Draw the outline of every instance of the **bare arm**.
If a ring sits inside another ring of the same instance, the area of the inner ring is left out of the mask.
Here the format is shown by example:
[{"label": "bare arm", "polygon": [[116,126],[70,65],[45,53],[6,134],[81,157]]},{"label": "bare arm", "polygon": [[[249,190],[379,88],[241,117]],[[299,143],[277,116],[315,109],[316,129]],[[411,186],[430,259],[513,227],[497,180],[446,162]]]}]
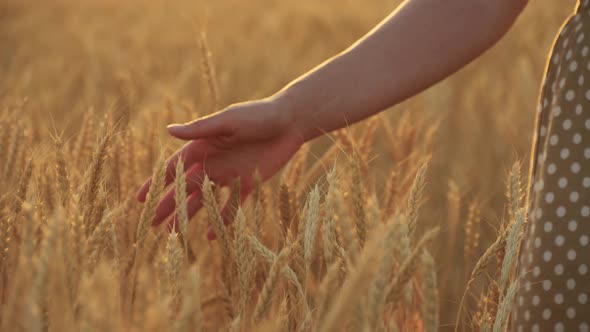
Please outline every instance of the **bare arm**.
[{"label": "bare arm", "polygon": [[322,64],[294,81],[274,96],[289,109],[297,130],[305,142],[320,135],[367,118],[422,91],[463,67],[496,43],[509,29],[526,4],[526,0],[408,0],[364,37],[345,51]]},{"label": "bare arm", "polygon": [[[187,202],[188,217],[194,215],[202,206],[200,187],[205,174],[221,186],[228,185],[238,176],[242,181],[242,202],[253,188],[253,171],[258,169],[263,180],[270,178],[289,160],[302,144],[322,134],[362,120],[427,88],[464,66],[490,47],[506,33],[524,6],[526,0],[409,0],[363,38],[348,49],[299,78],[274,95],[268,98],[231,105],[223,110],[185,124],[170,125],[168,129],[171,135],[189,142],[169,159],[165,185],[172,183],[177,162],[182,159],[187,175],[187,193],[191,193]],[[175,209],[174,190],[170,190],[157,207],[154,226],[164,221]],[[137,198],[143,202],[151,184],[148,180],[137,193]],[[228,202],[222,211],[225,219],[232,207]],[[215,235],[210,228],[209,239]],[[170,222],[174,224],[177,220],[175,216]]]}]

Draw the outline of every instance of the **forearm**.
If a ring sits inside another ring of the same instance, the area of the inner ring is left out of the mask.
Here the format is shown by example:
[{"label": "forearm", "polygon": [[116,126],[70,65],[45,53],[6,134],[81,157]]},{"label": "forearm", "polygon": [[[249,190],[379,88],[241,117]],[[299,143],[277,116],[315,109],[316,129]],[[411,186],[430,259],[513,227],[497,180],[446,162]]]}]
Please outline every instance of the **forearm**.
[{"label": "forearm", "polygon": [[331,59],[294,81],[276,95],[288,105],[297,129],[305,142],[323,134],[360,121],[408,98],[438,82],[470,62],[498,41],[508,30],[524,6],[526,0],[410,0],[403,5],[363,38],[347,50]]}]

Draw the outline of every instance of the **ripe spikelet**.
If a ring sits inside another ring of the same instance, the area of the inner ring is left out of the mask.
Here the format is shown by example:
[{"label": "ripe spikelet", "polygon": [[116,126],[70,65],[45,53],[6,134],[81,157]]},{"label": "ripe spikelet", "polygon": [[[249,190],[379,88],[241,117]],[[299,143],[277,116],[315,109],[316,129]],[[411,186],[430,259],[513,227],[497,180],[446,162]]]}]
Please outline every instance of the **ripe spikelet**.
[{"label": "ripe spikelet", "polygon": [[292,245],[283,249],[276,258],[270,269],[269,273],[259,296],[258,301],[255,307],[254,314],[254,319],[259,322],[265,315],[269,308],[274,289],[275,289],[279,280],[280,273],[287,262],[292,249]]},{"label": "ripe spikelet", "polygon": [[70,183],[65,160],[64,153],[64,149],[63,142],[59,138],[55,140],[56,163],[55,170],[57,175],[59,188],[59,195],[60,193],[62,207],[66,207],[69,199],[70,191]]},{"label": "ripe spikelet", "polygon": [[38,185],[37,191],[42,195],[41,199],[49,212],[53,211],[55,208],[55,203],[53,183],[50,179],[51,177],[39,174],[36,174],[36,181]]},{"label": "ripe spikelet", "polygon": [[266,202],[263,188],[262,187],[262,179],[260,173],[257,168],[254,174],[254,183],[253,198],[255,203],[254,218],[254,230],[256,236],[260,236],[261,231],[263,223],[266,217]]},{"label": "ripe spikelet", "polygon": [[423,198],[423,193],[425,185],[426,176],[426,172],[428,167],[428,161],[419,167],[413,182],[407,202],[406,213],[410,238],[414,233],[417,225],[418,217],[418,210],[420,205]]},{"label": "ripe spikelet", "polygon": [[241,206],[241,181],[239,177],[232,181],[230,192],[230,195],[228,199],[227,203],[229,207],[229,215],[225,216],[227,218],[227,222],[232,223],[234,221],[237,211]]},{"label": "ripe spikelet", "polygon": [[26,259],[26,263],[30,269],[33,265],[33,260],[35,245],[35,228],[38,221],[39,216],[35,214],[37,210],[42,209],[42,204],[38,200],[35,207],[25,202],[22,204],[22,208],[24,217],[21,223],[22,227],[22,238],[19,249],[20,259]]},{"label": "ripe spikelet", "polygon": [[91,109],[84,113],[84,118],[82,119],[80,131],[78,133],[76,142],[72,145],[72,149],[71,153],[74,157],[74,164],[79,165],[88,156],[89,152],[89,144],[90,138],[95,126],[94,119],[94,111]]},{"label": "ripe spikelet", "polygon": [[112,249],[114,264],[116,268],[119,273],[121,270],[121,258],[119,244],[119,238],[117,235],[117,229],[114,218],[110,218],[109,229],[109,233],[108,235],[111,249]]},{"label": "ripe spikelet", "polygon": [[[289,171],[285,178],[285,182],[297,191],[301,176],[305,167],[306,161],[307,163],[307,158],[309,154],[305,146],[299,150],[293,158],[289,166]],[[293,201],[298,201],[296,196]]]},{"label": "ripe spikelet", "polygon": [[501,332],[505,330],[505,326],[508,320],[516,292],[518,288],[519,282],[515,281],[510,287],[507,291],[506,295],[502,301],[499,307],[498,313],[495,320],[493,327],[493,332]]},{"label": "ripe spikelet", "polygon": [[185,250],[187,251],[188,245],[187,241],[188,233],[188,217],[187,206],[186,183],[186,175],[184,169],[184,164],[182,161],[178,161],[176,166],[175,191],[175,196],[176,214],[179,226],[179,229]]},{"label": "ripe spikelet", "polygon": [[482,326],[484,319],[484,318],[487,314],[485,311],[485,297],[483,297],[478,300],[477,309],[477,310],[473,315],[470,324],[471,331],[476,332],[481,332],[482,330]]},{"label": "ripe spikelet", "polygon": [[203,203],[208,213],[210,225],[212,225],[222,250],[223,256],[223,272],[222,272],[224,284],[229,294],[231,294],[231,283],[230,279],[231,269],[231,253],[229,237],[212,190],[211,182],[207,174],[204,180],[202,189],[203,195]]},{"label": "ripe spikelet", "polygon": [[370,205],[369,203],[370,208],[369,213],[370,216],[369,221],[369,227],[372,227],[374,223],[383,223],[384,219],[383,220],[382,209],[379,204],[379,200],[376,193],[372,192],[370,196]]},{"label": "ripe spikelet", "polygon": [[205,323],[203,317],[203,313],[201,310],[201,299],[200,276],[196,265],[194,265],[189,269],[184,281],[183,292],[184,296],[182,302],[182,306],[178,315],[178,316],[174,322],[174,332],[201,332],[205,331]]},{"label": "ripe spikelet", "polygon": [[206,34],[203,30],[200,35],[199,43],[202,59],[202,65],[204,73],[212,103],[212,109],[217,110],[219,106],[219,95],[217,81],[214,64],[212,58],[212,54],[210,50]]},{"label": "ripe spikelet", "polygon": [[[357,256],[360,252],[358,241],[353,233],[353,227],[354,218],[351,218],[347,207],[346,200],[347,193],[343,193],[341,194],[335,194],[334,197],[336,211],[336,215],[338,216],[337,222],[338,232],[342,239],[339,243],[342,248],[346,251],[347,255],[342,255],[348,257],[353,264],[356,260]],[[335,192],[342,192],[341,189]],[[339,240],[338,235],[335,239]],[[337,249],[336,254],[339,254]],[[337,183],[336,186],[338,188]]]},{"label": "ripe spikelet", "polygon": [[[304,240],[307,218],[303,218],[298,225],[297,235],[295,236],[293,254],[291,258],[290,256],[291,261],[289,262],[298,278],[300,284],[305,287],[307,280],[307,268],[305,260],[305,245]],[[306,200],[302,213],[303,216],[307,216],[309,213],[309,208],[310,200]],[[288,242],[293,238],[292,233],[289,229],[286,238]]]},{"label": "ripe spikelet", "polygon": [[90,235],[101,220],[105,211],[107,207],[108,193],[104,186],[100,186],[97,194],[96,201],[95,205],[91,212],[87,217],[87,224],[83,227],[86,231],[86,236]]},{"label": "ripe spikelet", "polygon": [[454,254],[453,249],[456,242],[457,228],[460,223],[461,213],[461,198],[459,190],[459,186],[452,180],[449,180],[448,185],[447,197],[448,211],[449,237],[448,242],[450,245],[448,246],[450,250],[448,255]]},{"label": "ripe spikelet", "polygon": [[5,156],[9,142],[10,133],[12,128],[8,125],[7,121],[3,120],[0,124],[0,159],[2,160],[6,160]]},{"label": "ripe spikelet", "polygon": [[507,184],[507,196],[509,203],[509,210],[511,220],[515,219],[521,204],[522,197],[523,193],[521,183],[521,164],[517,160],[512,167],[509,174],[509,180]]},{"label": "ripe spikelet", "polygon": [[331,265],[334,260],[334,253],[336,246],[335,212],[335,206],[334,197],[336,188],[335,187],[336,168],[334,167],[327,175],[328,189],[325,200],[325,220],[322,226],[322,234],[324,257],[327,266]]},{"label": "ripe spikelet", "polygon": [[120,211],[116,210],[108,213],[103,217],[101,219],[88,238],[84,246],[85,250],[85,254],[87,265],[90,270],[94,269],[98,262],[98,258],[102,250],[104,249],[105,243],[109,236],[109,231],[113,221],[115,215]]},{"label": "ripe spikelet", "polygon": [[371,331],[370,326],[368,322],[368,317],[367,312],[369,308],[367,307],[366,302],[366,298],[361,296],[357,301],[355,308],[352,312],[349,322],[346,327],[348,331]]},{"label": "ripe spikelet", "polygon": [[[360,298],[359,294],[364,294],[370,285],[366,280],[370,280],[377,266],[377,262],[383,253],[379,244],[383,242],[379,239],[376,240],[367,242],[368,246],[364,250],[359,258],[354,270],[344,284],[333,303],[323,320],[318,322],[319,331],[341,331],[348,322],[347,317],[351,317],[353,311],[359,302]],[[383,234],[380,225],[376,227],[375,234]]]},{"label": "ripe spikelet", "polygon": [[5,261],[8,256],[9,247],[13,237],[17,236],[17,220],[23,206],[27,193],[33,168],[33,161],[31,158],[21,176],[17,190],[12,202],[12,206],[9,207],[10,215],[8,216],[4,216],[0,215],[0,271],[4,270],[4,265]]},{"label": "ripe spikelet", "polygon": [[172,309],[173,317],[177,311],[178,313],[178,306],[180,303],[180,283],[184,260],[183,251],[178,238],[177,233],[172,232],[168,237],[167,245],[166,252],[167,250],[166,269],[166,279],[168,295],[172,302],[171,310]]},{"label": "ripe spikelet", "polygon": [[312,326],[312,316],[311,311],[308,310],[302,322],[297,331],[300,332],[308,332],[313,330],[311,330]]},{"label": "ripe spikelet", "polygon": [[[399,257],[398,259],[402,262],[405,259],[411,255],[411,246],[408,225],[407,221],[407,217],[403,216],[399,221],[398,219],[396,228],[397,230],[396,237],[394,241],[394,252],[398,253]],[[404,289],[404,300],[408,305],[412,305],[413,289],[412,283],[408,283]],[[391,279],[391,275],[388,279]]]},{"label": "ripe spikelet", "polygon": [[242,316],[239,315],[235,317],[235,318],[231,323],[229,329],[229,331],[234,332],[239,332],[242,324]]},{"label": "ripe spikelet", "polygon": [[392,303],[394,306],[400,299],[400,295],[406,285],[410,280],[416,271],[418,267],[420,256],[419,256],[424,248],[439,232],[439,227],[435,227],[425,233],[423,237],[417,242],[410,255],[404,260],[392,282],[387,295],[386,303]]},{"label": "ripe spikelet", "polygon": [[334,299],[337,294],[339,289],[344,281],[340,276],[340,267],[338,263],[334,263],[328,267],[328,271],[321,282],[318,292],[317,308],[317,321],[322,321],[326,313],[331,306]]},{"label": "ripe spikelet", "polygon": [[501,270],[500,287],[501,293],[503,293],[508,283],[511,272],[518,253],[518,247],[521,241],[520,242],[522,231],[522,229],[525,222],[525,213],[524,208],[520,208],[515,215],[516,219],[509,231],[506,242],[505,251],[506,253],[504,257],[503,262],[501,266]]},{"label": "ripe spikelet", "polygon": [[381,116],[377,115],[370,118],[367,122],[365,126],[363,134],[360,139],[359,144],[359,154],[362,166],[362,171],[365,176],[368,170],[367,167],[369,161],[369,157],[373,148],[374,138],[375,140],[376,135],[375,135],[381,121],[380,117]]},{"label": "ripe spikelet", "polygon": [[472,272],[470,277],[470,281],[478,277],[496,257],[497,253],[504,248],[506,241],[507,233],[509,232],[505,231],[500,234],[495,242],[486,250],[482,256],[478,261],[475,266]]},{"label": "ripe spikelet", "polygon": [[135,147],[137,138],[134,129],[130,127],[123,131],[122,135],[119,137],[118,144],[122,153],[119,157],[119,161],[121,192],[123,195],[127,195],[132,188],[136,186],[138,174],[140,174],[137,167],[138,161],[138,153]]},{"label": "ripe spikelet", "polygon": [[319,187],[316,185],[310,194],[309,199],[309,207],[307,211],[304,233],[304,254],[305,266],[308,270],[311,264],[314,246],[317,233],[318,222],[319,218],[319,210],[320,196]]},{"label": "ripe spikelet", "polygon": [[349,129],[350,128],[344,128],[342,129],[334,132],[334,135],[340,148],[346,153],[348,154],[355,153],[358,151],[354,140]]},{"label": "ripe spikelet", "polygon": [[477,202],[474,201],[470,203],[468,210],[468,215],[467,220],[465,226],[465,235],[464,254],[464,258],[465,266],[470,266],[470,262],[476,251],[479,245],[480,232],[479,227],[480,227],[481,217],[479,208]]},{"label": "ripe spikelet", "polygon": [[387,217],[392,216],[395,211],[396,207],[395,206],[399,192],[399,176],[396,172],[390,171],[385,187],[383,203],[384,212],[382,213]]},{"label": "ripe spikelet", "polygon": [[364,206],[364,194],[360,164],[358,158],[354,158],[351,162],[352,170],[352,178],[351,189],[352,195],[356,229],[359,243],[361,249],[363,249],[365,245],[367,235],[366,216]]},{"label": "ripe spikelet", "polygon": [[64,213],[62,210],[58,210],[55,215],[50,218],[46,236],[41,249],[37,268],[29,295],[27,309],[25,313],[24,321],[29,323],[28,331],[43,331],[44,319],[42,312],[43,302],[43,297],[46,291],[48,274],[48,270],[51,260],[57,249],[59,236],[62,232]]},{"label": "ripe spikelet", "polygon": [[92,162],[84,178],[84,182],[83,187],[78,204],[85,209],[85,222],[89,222],[86,217],[94,213],[96,199],[99,189],[99,185],[103,177],[104,167],[108,154],[108,150],[113,134],[108,132],[100,141],[93,155]]},{"label": "ripe spikelet", "polygon": [[336,239],[335,254],[338,260],[340,268],[340,276],[342,281],[346,280],[348,278],[349,274],[349,258],[345,250],[339,242],[337,237]]},{"label": "ripe spikelet", "polygon": [[422,318],[424,325],[424,331],[438,331],[439,323],[439,297],[436,267],[433,256],[426,250],[424,250],[422,256],[423,284],[423,289]]},{"label": "ripe spikelet", "polygon": [[161,194],[164,188],[164,182],[166,166],[164,158],[160,158],[159,162],[155,165],[149,190],[142,210],[140,216],[136,234],[136,238],[137,250],[142,250],[145,240],[147,234],[153,219],[155,215],[155,211]]},{"label": "ripe spikelet", "polygon": [[22,209],[23,204],[26,199],[27,194],[33,169],[34,168],[33,159],[31,158],[27,163],[24,171],[21,175],[15,198],[13,202],[12,212],[13,214],[13,218],[16,222],[16,220]]},{"label": "ripe spikelet", "polygon": [[100,264],[96,269],[92,275],[82,279],[77,301],[80,308],[80,327],[81,331],[97,331],[106,332],[120,330],[119,317],[119,309],[116,283],[112,276],[111,271],[109,266],[105,264]]},{"label": "ripe spikelet", "polygon": [[382,290],[386,289],[388,281],[390,280],[395,261],[396,246],[398,242],[400,222],[400,220],[398,216],[388,227],[385,237],[383,239],[382,248],[384,252],[383,256],[380,261],[378,269],[369,291],[368,302],[368,321],[369,327],[373,330],[377,329],[378,320],[382,313],[384,305],[386,293]]},{"label": "ripe spikelet", "polygon": [[[503,266],[506,253],[506,246],[502,246],[496,253],[496,266],[500,267]],[[499,270],[495,272],[498,274],[502,271]]]},{"label": "ripe spikelet", "polygon": [[236,217],[236,229],[234,243],[235,248],[237,269],[239,280],[240,293],[239,302],[239,316],[244,317],[249,300],[250,291],[252,287],[251,283],[255,267],[252,250],[248,244],[246,229],[246,218],[243,210],[239,207]]},{"label": "ripe spikelet", "polygon": [[8,177],[12,170],[17,158],[19,147],[21,146],[20,141],[22,137],[21,133],[21,129],[19,126],[15,126],[12,131],[12,135],[11,136],[6,154],[6,158],[4,162],[4,166],[3,173],[4,177]]},{"label": "ripe spikelet", "polygon": [[[247,239],[255,253],[261,256],[267,263],[272,264],[276,259],[276,254],[265,246],[255,237],[251,235],[246,235]],[[290,282],[294,286],[295,286],[300,294],[303,294],[303,290],[297,276],[293,270],[288,265],[283,268],[282,273],[286,280]]]},{"label": "ripe spikelet", "polygon": [[455,324],[455,332],[459,330],[459,325],[463,304],[464,301],[470,287],[474,281],[487,267],[497,256],[499,252],[504,250],[506,242],[507,234],[508,233],[505,229],[498,237],[494,243],[486,250],[482,256],[478,261],[475,266],[468,281],[464,292],[462,298],[460,302],[457,316]]},{"label": "ripe spikelet", "polygon": [[498,283],[494,281],[492,281],[489,288],[487,296],[485,298],[485,304],[484,317],[483,317],[488,325],[492,325],[495,321],[497,316],[498,310],[498,306],[500,299],[500,289]]},{"label": "ripe spikelet", "polygon": [[289,185],[286,183],[281,183],[279,191],[279,208],[281,221],[283,233],[283,236],[286,236],[287,232],[291,227],[291,223],[293,219],[293,215],[292,206],[293,203],[291,197],[291,191]]}]

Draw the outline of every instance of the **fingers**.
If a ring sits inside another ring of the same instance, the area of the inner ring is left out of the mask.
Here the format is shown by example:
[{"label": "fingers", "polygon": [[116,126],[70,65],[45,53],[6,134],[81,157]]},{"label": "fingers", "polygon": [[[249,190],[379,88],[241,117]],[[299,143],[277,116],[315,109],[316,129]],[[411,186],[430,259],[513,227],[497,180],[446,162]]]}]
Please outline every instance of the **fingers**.
[{"label": "fingers", "polygon": [[[213,156],[217,150],[212,146],[206,142],[201,140],[197,140],[188,143],[178,151],[171,156],[168,161],[165,179],[165,186],[167,186],[174,180],[176,167],[179,160],[182,159],[184,164],[184,169],[188,169],[197,162],[204,162],[207,156]],[[148,179],[137,192],[136,195],[137,200],[144,203],[151,184],[151,179]]]},{"label": "fingers", "polygon": [[[175,188],[172,188],[162,199],[156,209],[156,213],[151,225],[157,226],[176,210]],[[204,178],[204,172],[201,164],[197,164],[191,169],[189,171],[186,176],[186,194],[201,194],[201,185]]]},{"label": "fingers", "polygon": [[230,112],[225,111],[221,111],[211,115],[201,118],[186,124],[172,124],[167,127],[170,134],[175,137],[186,140],[191,140],[210,137],[212,136],[227,135],[233,133],[233,117]]}]

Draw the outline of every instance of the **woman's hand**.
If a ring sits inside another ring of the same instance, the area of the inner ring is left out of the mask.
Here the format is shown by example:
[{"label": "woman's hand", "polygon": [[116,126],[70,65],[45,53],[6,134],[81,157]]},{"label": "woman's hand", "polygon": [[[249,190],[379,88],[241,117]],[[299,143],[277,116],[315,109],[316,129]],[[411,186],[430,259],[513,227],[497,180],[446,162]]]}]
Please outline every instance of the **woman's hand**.
[{"label": "woman's hand", "polygon": [[[260,100],[232,105],[221,111],[186,124],[168,126],[169,133],[178,138],[189,141],[186,145],[169,158],[165,182],[167,186],[174,182],[176,163],[183,159],[187,182],[187,211],[190,219],[202,206],[202,198],[201,187],[206,173],[213,182],[220,186],[230,185],[234,179],[241,178],[241,201],[244,201],[253,189],[253,173],[257,167],[263,181],[271,177],[287,163],[304,142],[303,137],[294,129],[291,110],[276,98]],[[174,188],[172,188],[159,203],[153,223],[154,226],[159,225],[175,211]],[[150,184],[150,179],[138,190],[137,199],[144,203]],[[229,219],[229,207],[227,203],[221,212],[226,224]],[[214,239],[215,236],[210,224],[208,232],[208,239]],[[176,215],[170,221],[169,225],[176,223]]]}]

